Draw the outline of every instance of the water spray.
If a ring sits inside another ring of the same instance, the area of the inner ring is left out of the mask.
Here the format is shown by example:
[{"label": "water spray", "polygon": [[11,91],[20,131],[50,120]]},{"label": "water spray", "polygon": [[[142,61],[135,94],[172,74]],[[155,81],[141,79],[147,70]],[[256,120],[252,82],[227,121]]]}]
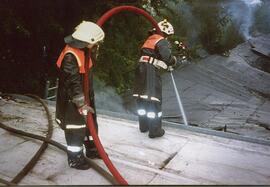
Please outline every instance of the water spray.
[{"label": "water spray", "polygon": [[175,83],[174,77],[172,71],[174,69],[169,69],[171,77],[173,84],[173,85],[175,92],[177,100],[180,110],[181,114],[182,114],[183,120],[185,125],[188,126],[188,124],[184,109],[181,101],[179,93],[177,87]]}]

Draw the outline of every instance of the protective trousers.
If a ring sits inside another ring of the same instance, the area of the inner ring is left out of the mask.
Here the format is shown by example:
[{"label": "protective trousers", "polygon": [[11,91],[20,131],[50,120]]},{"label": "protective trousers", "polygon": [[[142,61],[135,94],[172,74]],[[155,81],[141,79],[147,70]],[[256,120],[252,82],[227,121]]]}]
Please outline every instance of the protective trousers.
[{"label": "protective trousers", "polygon": [[[66,143],[67,141],[68,157],[71,158],[80,155],[83,153],[83,145],[85,146],[86,150],[89,149],[94,148],[95,146],[93,142],[93,140],[91,136],[88,128],[85,121],[85,123],[81,124],[66,124],[65,133]],[[92,114],[96,130],[97,134],[98,132],[98,128],[96,114]],[[95,109],[94,99],[92,98],[90,98],[90,105]]]},{"label": "protective trousers", "polygon": [[149,137],[152,138],[159,137],[163,136],[165,132],[162,128],[161,118],[162,116],[161,107],[161,103],[156,101],[151,101],[140,98],[138,98],[137,101],[137,110],[139,121],[139,127],[141,132],[147,132],[149,129]]}]

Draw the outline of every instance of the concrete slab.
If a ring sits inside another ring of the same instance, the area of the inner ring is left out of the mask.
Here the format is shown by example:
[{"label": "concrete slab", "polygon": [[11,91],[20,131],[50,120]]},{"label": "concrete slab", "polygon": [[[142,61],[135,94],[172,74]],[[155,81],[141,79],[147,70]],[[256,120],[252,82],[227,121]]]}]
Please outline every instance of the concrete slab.
[{"label": "concrete slab", "polygon": [[244,147],[237,150],[232,149],[229,147],[221,147],[221,145],[207,144],[199,142],[189,142],[168,165],[165,170],[167,169],[172,170],[179,173],[179,175],[190,177],[197,179],[203,184],[227,184],[231,185],[244,184],[255,184],[260,185],[265,184],[269,184],[270,175],[269,174],[270,165],[269,162],[269,152],[258,153],[246,151]]},{"label": "concrete slab", "polygon": [[[132,123],[127,121],[119,122],[119,120],[105,119],[101,118],[99,122],[103,124],[100,129],[100,136],[103,142],[107,148],[109,153],[113,156],[119,159],[129,159],[136,163],[139,163],[151,167],[158,168],[162,166],[164,160],[165,160],[172,154],[176,152],[183,147],[187,140],[187,138],[183,136],[175,137],[170,137],[169,139],[166,137],[159,139],[149,139],[147,133],[139,133],[139,129],[137,127],[137,122]],[[111,129],[115,129],[112,132]],[[118,137],[114,139],[112,137]],[[128,126],[125,124],[129,124]]]},{"label": "concrete slab", "polygon": [[[0,174],[1,175],[12,177],[12,176],[15,177],[19,171],[23,168],[38,149],[40,146],[37,142],[31,141],[26,141],[22,143],[19,141],[16,146],[6,150],[2,152],[0,152],[0,163],[1,167]],[[3,141],[2,142],[2,137],[1,139],[1,143],[7,143]],[[10,139],[14,138],[10,135]],[[16,141],[16,138],[15,140],[12,141]]]},{"label": "concrete slab", "polygon": [[[258,184],[268,184],[270,181],[267,177],[268,164],[270,160],[270,147],[246,144],[243,143],[237,144],[237,141],[189,132],[184,130],[166,128],[166,134],[163,138],[153,139],[148,139],[147,134],[139,133],[135,122],[126,120],[114,119],[105,116],[101,116],[97,119],[100,125],[100,137],[110,157],[118,169],[130,184],[249,184],[254,182],[248,180],[249,176],[256,174]],[[29,175],[25,177],[21,183],[26,185],[33,184],[99,184],[108,184],[108,182],[91,169],[86,171],[80,171],[68,168],[66,160],[66,155],[60,151],[50,146],[41,159]],[[23,165],[23,158],[30,156],[21,154],[22,150],[17,145],[16,153],[9,151],[7,156],[0,152],[1,158],[6,158],[5,165],[1,161],[1,171],[4,168],[17,168],[19,171],[19,165],[11,166],[10,158],[16,163]],[[176,151],[177,154],[165,168],[158,169],[164,165],[163,161]],[[4,173],[0,173],[1,177],[8,175],[10,178],[16,172],[6,171]],[[29,149],[33,150],[32,145],[21,144],[24,145],[23,151],[28,153]],[[63,134],[58,132],[58,138],[64,139]],[[22,157],[11,157],[19,153]],[[232,170],[235,172],[231,175],[226,173]],[[99,161],[100,165],[105,168],[105,166]],[[230,177],[228,183],[226,177]],[[215,175],[212,170],[216,171]],[[217,166],[221,167],[217,170]],[[253,163],[250,165],[246,164]]]}]

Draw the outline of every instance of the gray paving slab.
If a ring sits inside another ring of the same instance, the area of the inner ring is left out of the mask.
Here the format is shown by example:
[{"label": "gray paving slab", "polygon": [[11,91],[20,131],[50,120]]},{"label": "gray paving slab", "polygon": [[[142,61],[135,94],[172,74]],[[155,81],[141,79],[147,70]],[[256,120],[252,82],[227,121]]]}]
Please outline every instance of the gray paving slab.
[{"label": "gray paving slab", "polygon": [[237,150],[233,150],[230,148],[222,147],[219,145],[211,145],[200,142],[189,142],[178,154],[169,164],[166,168],[180,173],[181,175],[198,179],[203,182],[203,184],[213,183],[218,184],[229,184],[233,185],[240,184],[269,184],[269,171],[270,167],[269,160],[269,155],[265,151],[263,155],[258,153],[245,151],[243,155],[244,148]]}]

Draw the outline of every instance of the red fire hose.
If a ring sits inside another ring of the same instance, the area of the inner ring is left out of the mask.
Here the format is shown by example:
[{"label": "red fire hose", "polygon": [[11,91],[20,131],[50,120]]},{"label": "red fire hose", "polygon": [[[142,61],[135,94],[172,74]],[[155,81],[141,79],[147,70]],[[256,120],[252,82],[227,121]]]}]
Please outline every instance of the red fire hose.
[{"label": "red fire hose", "polygon": [[[96,130],[94,124],[93,117],[91,113],[88,113],[87,118],[87,124],[94,141],[94,142],[101,157],[109,170],[120,185],[128,185],[127,181],[124,179],[114,166],[105,151],[96,132]],[[156,29],[159,34],[162,34],[159,28],[157,23],[153,18],[153,17],[143,10],[132,6],[120,6],[112,9],[105,13],[97,22],[97,23],[101,28],[105,22],[111,17],[115,14],[116,14],[123,11],[130,11],[143,16],[148,19],[151,23]],[[84,75],[84,94],[88,105],[90,105],[89,92],[89,82],[88,78],[89,70],[89,62],[87,59],[85,65],[86,72]]]}]

